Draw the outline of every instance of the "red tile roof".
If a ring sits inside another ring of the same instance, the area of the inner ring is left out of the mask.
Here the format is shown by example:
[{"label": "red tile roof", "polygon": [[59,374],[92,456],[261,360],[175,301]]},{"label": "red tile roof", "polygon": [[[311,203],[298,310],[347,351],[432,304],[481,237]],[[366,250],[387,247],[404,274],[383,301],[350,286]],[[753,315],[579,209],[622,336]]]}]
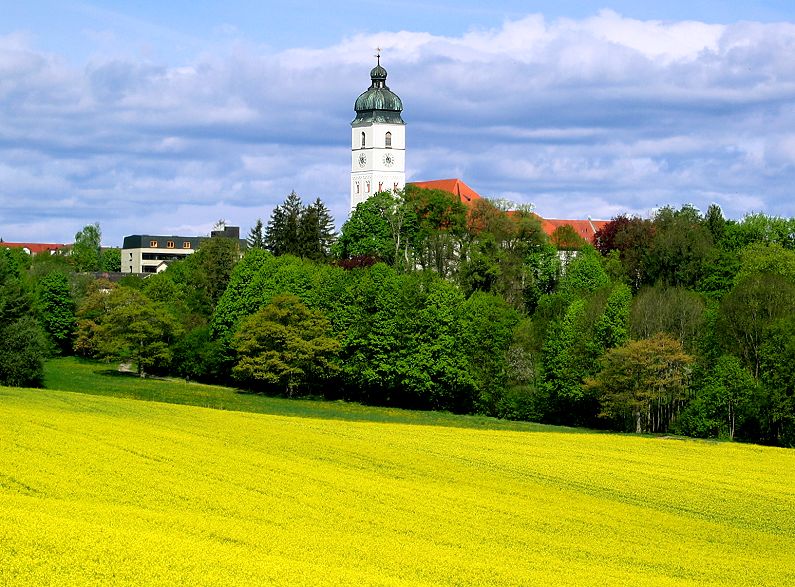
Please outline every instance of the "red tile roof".
[{"label": "red tile roof", "polygon": [[435,180],[416,182],[410,182],[415,186],[427,189],[435,189],[448,192],[458,196],[461,202],[468,205],[477,200],[482,199],[480,195],[459,179],[443,179],[441,180]]},{"label": "red tile roof", "polygon": [[[546,234],[550,237],[555,229],[564,225],[570,225],[581,236],[587,241],[593,243],[595,232],[604,226],[609,221],[601,220],[574,220],[546,219],[537,215]],[[482,197],[460,179],[444,179],[410,183],[421,188],[442,190],[458,196],[462,203],[470,205]]]},{"label": "red tile roof", "polygon": [[539,216],[544,230],[547,235],[551,236],[555,229],[561,226],[570,225],[575,231],[579,235],[588,242],[593,243],[594,241],[595,232],[602,228],[609,221],[603,220],[574,220],[546,219]]},{"label": "red tile roof", "polygon": [[66,246],[65,244],[47,243],[24,243],[4,242],[0,242],[0,247],[3,246],[9,248],[24,248],[31,254],[35,255],[44,252],[49,252],[56,251]]}]

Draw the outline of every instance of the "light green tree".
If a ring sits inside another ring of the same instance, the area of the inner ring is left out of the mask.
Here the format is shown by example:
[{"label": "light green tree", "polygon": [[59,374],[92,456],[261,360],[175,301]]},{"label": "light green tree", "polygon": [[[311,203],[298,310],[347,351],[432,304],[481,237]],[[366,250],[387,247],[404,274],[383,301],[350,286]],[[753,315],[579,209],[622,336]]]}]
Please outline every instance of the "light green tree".
[{"label": "light green tree", "polygon": [[586,374],[578,347],[585,317],[585,301],[580,298],[570,303],[561,319],[552,323],[546,337],[542,350],[541,358],[546,390],[553,402],[561,402],[568,404],[582,399],[584,395],[582,381]]},{"label": "light green tree", "polygon": [[738,283],[750,275],[760,273],[776,275],[782,277],[791,283],[795,284],[795,250],[789,250],[776,243],[767,244],[759,243],[752,243],[740,251],[740,267],[735,277],[735,283]]},{"label": "light green tree", "polygon": [[625,429],[637,432],[664,432],[682,408],[685,402],[693,357],[685,353],[680,342],[664,334],[657,334],[651,338],[633,341],[623,346],[608,350],[602,361],[602,368],[595,377],[587,379],[584,385],[586,390],[594,392],[600,399],[603,415]]},{"label": "light green tree", "polygon": [[360,257],[370,257],[394,266],[399,258],[408,256],[409,240],[405,233],[405,217],[406,213],[405,204],[390,193],[382,192],[374,195],[358,205],[342,228],[339,238],[332,248],[333,256],[342,260]]},{"label": "light green tree", "polygon": [[757,382],[736,357],[729,355],[723,355],[717,361],[706,380],[703,388],[700,392],[704,397],[714,417],[725,431],[730,439],[734,439],[737,427],[738,415],[743,413],[751,399]]},{"label": "light green tree", "polygon": [[601,261],[600,255],[591,245],[583,247],[578,253],[566,266],[562,277],[559,283],[559,290],[567,294],[580,295],[591,293],[609,284],[609,279]]},{"label": "light green tree", "polygon": [[251,387],[277,391],[292,396],[300,391],[308,391],[337,373],[339,369],[336,359],[340,344],[331,334],[329,321],[321,312],[311,310],[304,305],[296,295],[276,295],[268,305],[242,321],[232,340],[232,345],[239,358],[232,372],[234,378]]},{"label": "light green tree", "polygon": [[86,226],[81,230],[76,233],[74,242],[71,253],[71,259],[76,271],[81,272],[88,272],[99,271],[101,267],[101,231],[99,223],[95,223]]},{"label": "light green tree", "polygon": [[90,320],[81,321],[78,328],[93,330],[85,337],[90,340],[95,356],[106,359],[136,362],[138,375],[144,377],[146,372],[154,368],[163,369],[169,365],[172,357],[171,346],[182,330],[180,326],[171,314],[160,304],[152,301],[139,291],[124,287],[119,287],[107,292],[98,292],[96,296],[106,296],[104,303],[104,312],[100,312],[96,321]]},{"label": "light green tree", "polygon": [[100,270],[108,272],[121,272],[121,250],[116,247],[109,247],[101,252],[100,265]]},{"label": "light green tree", "polygon": [[632,301],[632,292],[627,284],[618,284],[611,291],[606,302],[604,311],[597,321],[594,327],[594,341],[602,351],[625,344],[629,337],[630,312]]}]

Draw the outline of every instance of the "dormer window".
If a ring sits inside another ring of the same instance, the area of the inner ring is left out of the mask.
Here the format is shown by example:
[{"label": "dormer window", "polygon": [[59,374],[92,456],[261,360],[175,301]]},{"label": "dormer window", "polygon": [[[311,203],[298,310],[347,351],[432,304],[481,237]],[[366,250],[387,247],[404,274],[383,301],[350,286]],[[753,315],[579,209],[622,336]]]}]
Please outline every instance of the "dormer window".
[{"label": "dormer window", "polygon": [[392,137],[391,132],[387,132],[385,136],[385,147],[387,148],[391,148],[392,146]]},{"label": "dormer window", "polygon": [[362,132],[361,135],[361,147],[364,148],[366,143],[366,137],[365,132]]}]

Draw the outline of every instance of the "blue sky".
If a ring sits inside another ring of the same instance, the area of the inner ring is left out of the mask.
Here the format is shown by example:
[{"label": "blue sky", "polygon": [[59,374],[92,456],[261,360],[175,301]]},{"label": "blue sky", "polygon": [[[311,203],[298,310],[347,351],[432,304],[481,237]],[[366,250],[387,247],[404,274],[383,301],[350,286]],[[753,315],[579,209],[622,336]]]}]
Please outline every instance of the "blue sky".
[{"label": "blue sky", "polygon": [[203,234],[221,217],[246,231],[294,189],[306,199],[323,198],[341,225],[348,211],[349,139],[353,100],[367,87],[374,46],[382,46],[390,85],[405,101],[408,180],[460,177],[483,195],[534,204],[543,217],[608,218],[621,212],[649,215],[659,205],[692,203],[702,209],[716,201],[734,219],[754,210],[795,217],[795,61],[795,3],[780,1],[639,3],[635,1],[413,2],[256,2],[145,2],[0,1],[0,235],[5,240],[69,242],[84,224],[99,221],[107,245],[119,245],[126,233]]}]

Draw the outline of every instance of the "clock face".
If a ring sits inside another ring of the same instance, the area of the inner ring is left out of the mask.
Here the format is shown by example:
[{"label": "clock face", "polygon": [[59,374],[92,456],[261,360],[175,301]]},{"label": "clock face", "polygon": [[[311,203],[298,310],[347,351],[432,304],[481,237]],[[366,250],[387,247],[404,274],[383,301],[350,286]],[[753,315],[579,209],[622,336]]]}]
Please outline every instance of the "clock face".
[{"label": "clock face", "polygon": [[362,153],[359,155],[358,162],[360,167],[365,167],[367,163],[367,159],[366,154]]},{"label": "clock face", "polygon": [[386,153],[383,157],[383,164],[388,167],[390,167],[395,164],[395,159],[394,155],[390,153]]}]

